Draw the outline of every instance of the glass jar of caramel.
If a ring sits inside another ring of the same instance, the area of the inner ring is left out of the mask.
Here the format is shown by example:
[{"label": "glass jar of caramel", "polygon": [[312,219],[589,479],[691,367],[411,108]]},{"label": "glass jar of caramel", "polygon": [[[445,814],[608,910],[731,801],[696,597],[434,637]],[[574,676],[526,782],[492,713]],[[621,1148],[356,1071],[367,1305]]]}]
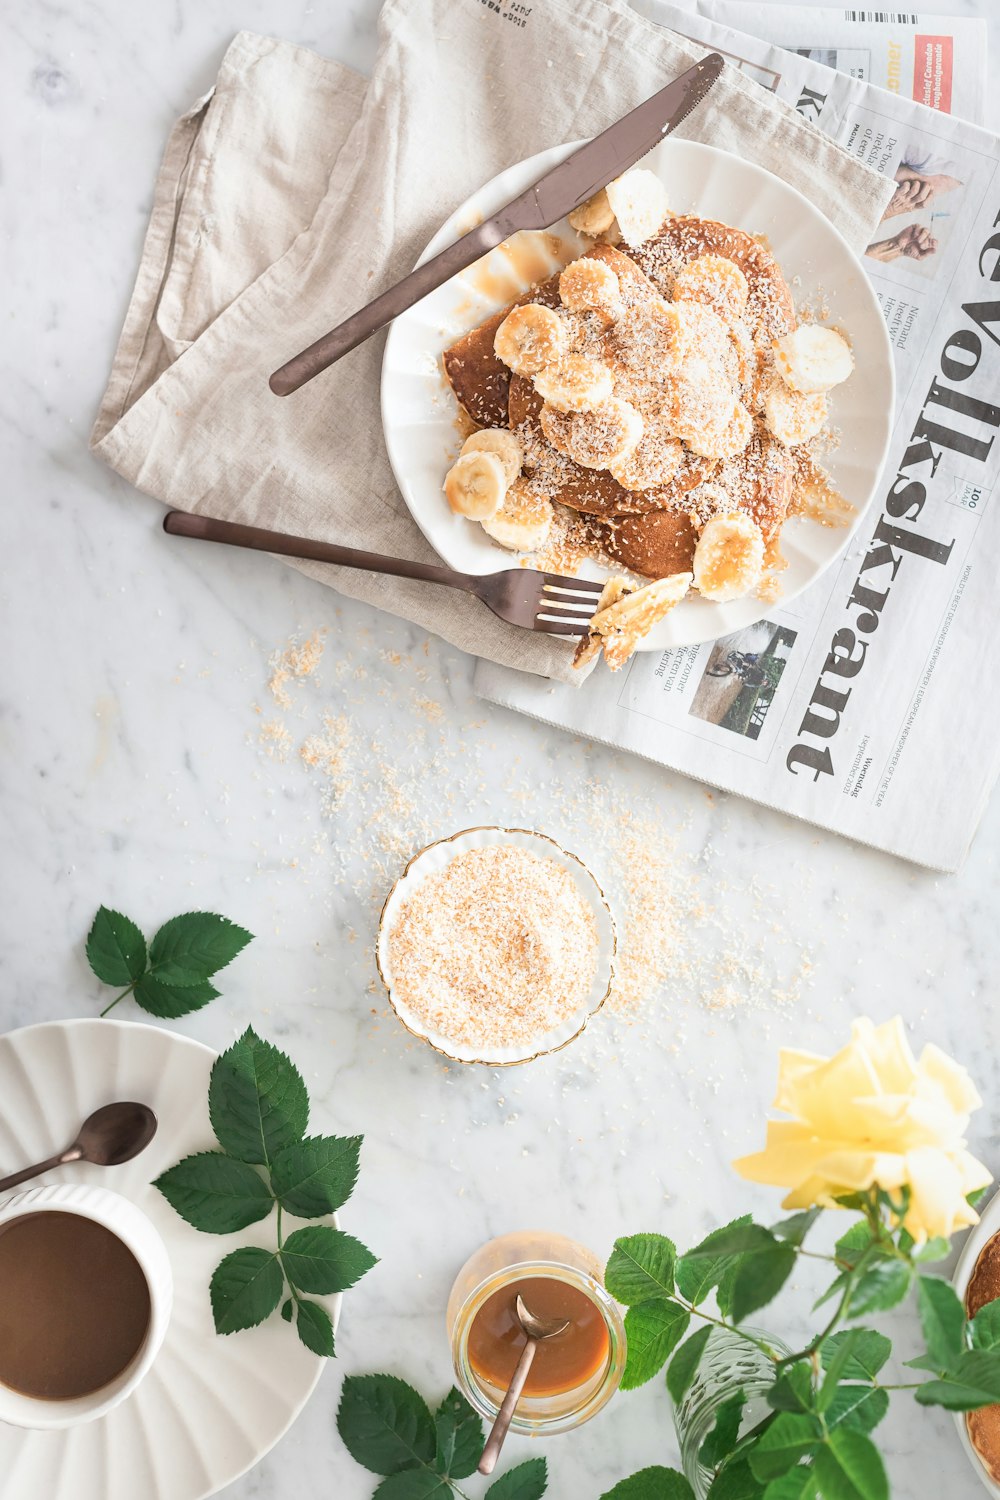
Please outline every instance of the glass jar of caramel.
[{"label": "glass jar of caramel", "polygon": [[617,1390],[625,1366],[626,1344],[622,1312],[604,1288],[601,1265],[590,1252],[562,1235],[526,1230],[494,1239],[477,1251],[460,1270],[448,1300],[447,1325],[458,1385],[474,1407],[491,1422],[495,1417],[526,1341],[514,1308],[518,1294],[535,1318],[567,1322],[565,1332],[540,1342],[510,1429],[523,1434],[546,1435],[571,1430],[596,1414]]}]

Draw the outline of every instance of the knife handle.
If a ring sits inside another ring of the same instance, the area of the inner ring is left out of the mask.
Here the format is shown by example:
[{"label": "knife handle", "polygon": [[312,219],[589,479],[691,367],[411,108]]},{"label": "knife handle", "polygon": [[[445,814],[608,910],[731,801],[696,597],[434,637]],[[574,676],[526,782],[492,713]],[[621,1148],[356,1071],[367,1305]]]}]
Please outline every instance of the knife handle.
[{"label": "knife handle", "polygon": [[285,396],[293,393],[418,301],[457,274],[520,229],[535,227],[537,210],[532,189],[504,206],[498,213],[472,229],[283,365],[270,376],[269,387],[276,395]]}]

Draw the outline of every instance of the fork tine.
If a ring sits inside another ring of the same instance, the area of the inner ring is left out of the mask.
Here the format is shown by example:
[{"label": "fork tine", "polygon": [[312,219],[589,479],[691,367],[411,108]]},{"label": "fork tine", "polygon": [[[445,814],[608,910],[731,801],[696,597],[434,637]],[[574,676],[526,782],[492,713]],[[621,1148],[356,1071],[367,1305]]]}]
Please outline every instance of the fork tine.
[{"label": "fork tine", "polygon": [[542,591],[547,592],[555,590],[560,592],[577,593],[589,595],[596,599],[600,596],[604,585],[600,582],[552,574],[542,573]]},{"label": "fork tine", "polygon": [[578,640],[588,634],[586,627],[582,626],[575,629],[563,630],[554,628],[553,623],[542,620],[536,619],[532,627],[534,631],[548,634],[553,637],[569,640]]}]

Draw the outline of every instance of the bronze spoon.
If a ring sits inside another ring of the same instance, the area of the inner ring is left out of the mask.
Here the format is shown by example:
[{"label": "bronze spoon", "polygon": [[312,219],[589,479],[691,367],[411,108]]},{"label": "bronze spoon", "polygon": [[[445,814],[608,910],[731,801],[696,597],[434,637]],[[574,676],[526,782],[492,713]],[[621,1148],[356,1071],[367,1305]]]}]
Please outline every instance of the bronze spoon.
[{"label": "bronze spoon", "polygon": [[62,1152],[40,1163],[0,1179],[1,1193],[58,1166],[78,1161],[84,1161],[103,1166],[117,1165],[136,1157],[151,1141],[157,1129],[157,1118],[148,1106],[134,1102],[117,1102],[103,1106],[91,1114],[81,1127],[74,1143]]},{"label": "bronze spoon", "polygon": [[478,1472],[487,1475],[493,1472],[517,1405],[527,1380],[536,1351],[541,1341],[561,1335],[569,1326],[569,1320],[540,1319],[531,1314],[519,1294],[515,1303],[517,1319],[528,1338],[485,1445],[478,1466]]}]

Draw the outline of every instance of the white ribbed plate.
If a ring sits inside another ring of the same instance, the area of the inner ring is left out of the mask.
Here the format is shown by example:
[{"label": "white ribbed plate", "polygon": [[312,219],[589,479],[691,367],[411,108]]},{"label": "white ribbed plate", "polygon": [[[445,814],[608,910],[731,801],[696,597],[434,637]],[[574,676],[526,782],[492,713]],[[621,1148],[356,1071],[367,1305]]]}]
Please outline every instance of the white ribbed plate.
[{"label": "white ribbed plate", "polygon": [[[156,1112],[160,1126],[150,1147],[134,1161],[110,1169],[78,1164],[48,1174],[41,1182],[94,1182],[112,1189],[139,1205],[160,1232],[170,1256],[175,1283],[172,1320],[156,1363],[133,1395],[103,1419],[63,1431],[27,1431],[0,1423],[0,1494],[7,1500],[203,1500],[250,1468],[282,1437],[313,1391],[325,1361],[303,1348],[293,1329],[276,1317],[261,1327],[220,1338],[214,1331],[208,1293],[210,1275],[223,1255],[245,1243],[273,1244],[274,1225],[266,1221],[233,1236],[204,1235],[187,1226],[150,1182],[186,1154],[215,1145],[207,1108],[209,1073],[216,1054],[203,1045],[149,1025],[84,1019],[29,1027],[0,1037],[0,1174],[44,1158],[73,1139],[78,1124],[97,1106],[118,1098],[146,1101]],[[341,1301],[326,1299],[336,1323]]]},{"label": "white ribbed plate", "polygon": [[[820,292],[833,322],[849,335],[857,362],[853,376],[830,395],[831,423],[842,435],[842,444],[827,464],[835,485],[857,511],[852,527],[834,530],[798,518],[785,524],[781,546],[789,566],[781,576],[782,602],[791,600],[820,576],[844,551],[874,492],[889,443],[894,412],[894,376],[891,347],[879,304],[861,264],[839,232],[802,194],[769,172],[714,147],[670,137],[641,162],[660,174],[675,212],[700,214],[766,237],[793,287],[797,304]],[[449,566],[472,574],[489,574],[517,564],[518,558],[493,543],[479,525],[452,513],[442,492],[443,477],[457,449],[456,404],[442,372],[440,355],[458,336],[482,322],[509,298],[492,298],[484,290],[483,268],[510,274],[511,262],[499,249],[397,317],[387,338],[382,373],[382,418],[389,458],[399,487],[418,526]],[[714,640],[755,623],[775,608],[752,597],[720,605],[692,594],[649,634],[639,649],[657,650]],[[442,226],[419,259],[426,260],[525,188],[582,143],[547,150],[506,170],[470,197]],[[551,231],[576,250],[584,244],[563,219]],[[586,562],[580,576],[603,577],[606,571]]]}]

